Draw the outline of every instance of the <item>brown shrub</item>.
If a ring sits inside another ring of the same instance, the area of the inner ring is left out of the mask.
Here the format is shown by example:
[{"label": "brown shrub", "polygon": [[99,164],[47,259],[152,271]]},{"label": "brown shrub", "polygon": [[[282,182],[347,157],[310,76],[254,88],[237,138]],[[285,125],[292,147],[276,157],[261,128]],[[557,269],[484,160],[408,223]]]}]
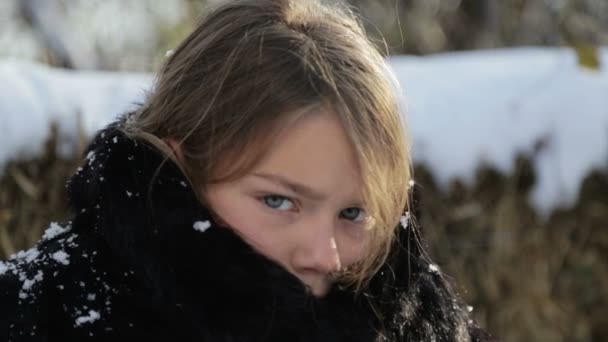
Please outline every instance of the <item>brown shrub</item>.
[{"label": "brown shrub", "polygon": [[522,157],[517,157],[517,172],[511,175],[505,175],[491,168],[483,167],[478,170],[474,184],[467,186],[456,180],[445,193],[437,189],[429,172],[422,166],[418,166],[414,174],[419,185],[415,192],[419,205],[418,221],[423,230],[430,253],[447,274],[451,275],[463,295],[474,308],[474,316],[482,325],[505,341],[604,341],[608,336],[608,318],[605,314],[608,300],[608,172],[595,172],[586,177],[575,206],[556,210],[547,218],[541,217],[530,204],[527,197],[536,177],[529,161]]},{"label": "brown shrub", "polygon": [[68,178],[75,170],[80,162],[80,156],[85,145],[85,139],[81,138],[74,155],[70,158],[63,158],[57,152],[59,141],[57,126],[52,124],[50,137],[44,147],[44,151],[40,157],[13,161],[9,161],[0,175],[0,259],[6,259],[12,254],[20,250],[31,247],[41,236],[43,231],[48,227],[49,222],[65,220],[68,215],[66,202],[65,183]]}]

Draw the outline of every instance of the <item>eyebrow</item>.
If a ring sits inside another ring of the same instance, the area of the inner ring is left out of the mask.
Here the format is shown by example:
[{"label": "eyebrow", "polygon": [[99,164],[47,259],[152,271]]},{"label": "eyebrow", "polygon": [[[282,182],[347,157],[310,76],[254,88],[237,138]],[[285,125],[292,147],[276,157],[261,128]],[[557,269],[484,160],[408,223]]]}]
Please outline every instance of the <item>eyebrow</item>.
[{"label": "eyebrow", "polygon": [[305,185],[297,183],[286,178],[280,175],[273,174],[267,173],[252,173],[252,175],[278,184],[292,191],[310,199],[322,201],[328,197],[324,194],[319,192]]}]

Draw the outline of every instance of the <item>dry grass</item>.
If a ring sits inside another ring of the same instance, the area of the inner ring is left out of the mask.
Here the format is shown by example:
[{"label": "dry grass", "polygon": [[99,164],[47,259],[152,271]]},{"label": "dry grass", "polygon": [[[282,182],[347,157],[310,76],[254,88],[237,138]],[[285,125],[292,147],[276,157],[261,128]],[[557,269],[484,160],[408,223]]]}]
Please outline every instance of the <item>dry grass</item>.
[{"label": "dry grass", "polygon": [[419,222],[424,231],[431,253],[447,273],[453,276],[463,295],[475,308],[474,313],[480,323],[505,341],[606,341],[608,337],[608,318],[606,309],[608,302],[608,174],[597,172],[588,176],[583,184],[576,207],[557,210],[547,219],[539,217],[527,200],[527,195],[533,184],[535,175],[526,158],[518,158],[519,171],[512,175],[503,175],[489,168],[479,169],[473,186],[467,187],[455,181],[447,193],[435,188],[431,175],[422,167],[418,167],[416,174],[420,186],[416,196],[420,204]]},{"label": "dry grass", "polygon": [[75,170],[80,162],[80,156],[86,143],[85,139],[81,138],[73,157],[68,159],[60,157],[57,152],[58,139],[57,128],[53,124],[50,136],[44,147],[44,152],[41,157],[9,162],[0,175],[0,259],[5,259],[15,252],[31,246],[38,240],[51,221],[60,221],[66,219],[68,210],[66,204],[65,183],[68,178]]},{"label": "dry grass", "polygon": [[[455,181],[447,192],[435,187],[432,176],[421,165],[416,169],[417,189],[415,195],[421,209],[417,216],[426,236],[429,251],[445,272],[453,276],[462,294],[474,307],[475,319],[504,341],[608,341],[608,316],[605,309],[608,305],[608,174],[597,172],[587,177],[575,207],[557,211],[547,219],[540,218],[527,201],[527,195],[534,183],[535,175],[526,158],[518,158],[518,171],[511,175],[504,175],[489,168],[482,168],[477,172],[475,185],[467,186]],[[54,133],[46,146],[46,152],[39,158],[9,163],[0,179],[0,258],[4,259],[16,251],[33,245],[50,221],[63,219],[68,215],[65,203],[65,181],[78,165],[80,152],[67,161],[56,154],[57,137]]]}]

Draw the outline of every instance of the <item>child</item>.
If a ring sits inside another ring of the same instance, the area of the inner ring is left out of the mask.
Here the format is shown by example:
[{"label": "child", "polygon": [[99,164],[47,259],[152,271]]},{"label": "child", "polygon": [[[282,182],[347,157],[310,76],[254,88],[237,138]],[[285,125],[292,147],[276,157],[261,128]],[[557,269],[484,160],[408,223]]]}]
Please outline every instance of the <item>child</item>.
[{"label": "child", "polygon": [[443,276],[424,255],[414,227],[407,222],[410,154],[385,60],[367,40],[355,16],[342,7],[297,0],[233,0],[209,13],[167,60],[146,102],[137,111],[125,115],[95,136],[83,165],[68,183],[69,201],[76,215],[63,226],[52,225],[37,246],[0,265],[0,336],[9,341],[483,341],[490,338],[469,319],[465,305],[453,294]]}]

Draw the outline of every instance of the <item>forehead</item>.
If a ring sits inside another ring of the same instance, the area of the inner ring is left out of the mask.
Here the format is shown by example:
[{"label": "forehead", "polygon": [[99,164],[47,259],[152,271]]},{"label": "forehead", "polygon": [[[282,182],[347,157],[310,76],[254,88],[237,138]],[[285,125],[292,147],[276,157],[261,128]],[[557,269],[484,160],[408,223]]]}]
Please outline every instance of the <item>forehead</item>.
[{"label": "forehead", "polygon": [[258,173],[277,174],[311,188],[329,197],[338,194],[351,194],[356,193],[362,188],[361,179],[357,156],[348,136],[337,116],[322,109],[303,116],[286,128],[281,133],[269,148],[263,159],[256,166],[250,174]]}]

